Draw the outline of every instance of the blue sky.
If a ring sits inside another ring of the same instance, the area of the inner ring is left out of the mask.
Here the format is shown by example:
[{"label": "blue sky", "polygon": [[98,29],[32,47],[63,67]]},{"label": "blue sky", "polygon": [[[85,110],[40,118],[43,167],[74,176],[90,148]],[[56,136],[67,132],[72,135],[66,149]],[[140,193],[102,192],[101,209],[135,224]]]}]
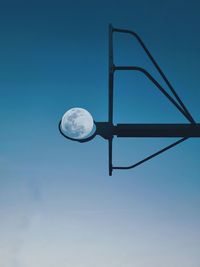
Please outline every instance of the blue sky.
[{"label": "blue sky", "polygon": [[[178,147],[134,170],[114,172],[112,177],[108,177],[107,162],[107,143],[99,137],[91,142],[84,144],[74,143],[66,140],[59,134],[57,125],[63,113],[68,109],[75,106],[86,108],[93,116],[96,121],[105,121],[107,117],[108,23],[112,23],[116,27],[132,29],[139,33],[158,62],[197,121],[199,121],[199,71],[200,67],[199,58],[200,37],[199,30],[199,1],[193,1],[86,1],[42,1],[28,2],[9,2],[0,4],[0,92],[1,145],[0,155],[0,266],[8,267],[52,267],[56,266],[85,267],[161,267],[199,267],[200,261],[199,251],[200,243],[200,214],[199,209],[200,199],[199,158],[200,144],[198,139],[189,140]],[[118,74],[116,81],[114,105],[114,123],[131,122],[187,122],[141,74]],[[167,144],[173,140],[127,139],[114,140],[114,164],[128,165]],[[128,64],[145,66],[162,84],[162,81],[136,42],[128,36],[115,35],[115,59],[117,64]]]}]

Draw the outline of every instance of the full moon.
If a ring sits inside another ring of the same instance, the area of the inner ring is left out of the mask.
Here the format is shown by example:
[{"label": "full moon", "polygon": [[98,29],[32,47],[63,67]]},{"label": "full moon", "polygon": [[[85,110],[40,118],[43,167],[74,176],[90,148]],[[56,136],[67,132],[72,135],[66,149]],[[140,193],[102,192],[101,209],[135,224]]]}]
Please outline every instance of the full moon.
[{"label": "full moon", "polygon": [[76,107],[69,110],[63,115],[61,122],[61,128],[64,134],[69,137],[75,139],[83,139],[89,136],[93,129],[94,124],[93,119],[90,113],[86,110],[85,109]]}]

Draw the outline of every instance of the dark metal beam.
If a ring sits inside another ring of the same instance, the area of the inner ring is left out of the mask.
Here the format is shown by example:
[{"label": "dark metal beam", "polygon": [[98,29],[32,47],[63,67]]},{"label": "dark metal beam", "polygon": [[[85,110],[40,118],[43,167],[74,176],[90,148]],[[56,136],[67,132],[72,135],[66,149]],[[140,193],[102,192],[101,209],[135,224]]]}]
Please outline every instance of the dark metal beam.
[{"label": "dark metal beam", "polygon": [[97,122],[96,125],[96,134],[101,136],[106,139],[111,140],[114,136],[121,137],[162,137],[164,138],[169,137],[173,138],[180,137],[184,138],[185,137],[200,137],[200,124],[120,124],[114,125],[107,122]]},{"label": "dark metal beam", "polygon": [[[113,91],[114,83],[113,85],[114,79],[113,75],[114,77],[113,65],[114,67],[113,58],[113,28],[111,24],[109,24],[109,30],[108,35],[109,42],[108,61],[109,68],[108,87],[108,94],[109,92],[108,99],[108,119],[109,125],[112,125],[113,123]],[[109,174],[111,177],[113,168],[112,167],[112,142],[113,136],[110,135],[108,141],[108,162]]]},{"label": "dark metal beam", "polygon": [[114,134],[118,137],[173,137],[200,137],[200,124],[194,124],[196,125],[190,124],[117,124],[117,126],[114,126]]},{"label": "dark metal beam", "polygon": [[113,77],[114,73],[113,68],[113,29],[111,23],[109,26],[109,52],[108,57],[109,69],[108,86],[109,91],[108,110],[108,121],[111,123],[113,123],[113,82],[114,78]]}]

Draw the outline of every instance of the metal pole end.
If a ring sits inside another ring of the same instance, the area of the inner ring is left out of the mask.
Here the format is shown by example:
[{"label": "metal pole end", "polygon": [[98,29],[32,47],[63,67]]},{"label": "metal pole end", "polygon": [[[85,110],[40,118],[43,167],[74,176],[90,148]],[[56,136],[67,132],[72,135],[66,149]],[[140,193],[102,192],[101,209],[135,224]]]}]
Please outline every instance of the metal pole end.
[{"label": "metal pole end", "polygon": [[113,170],[112,166],[109,166],[109,176],[112,176],[112,172]]}]

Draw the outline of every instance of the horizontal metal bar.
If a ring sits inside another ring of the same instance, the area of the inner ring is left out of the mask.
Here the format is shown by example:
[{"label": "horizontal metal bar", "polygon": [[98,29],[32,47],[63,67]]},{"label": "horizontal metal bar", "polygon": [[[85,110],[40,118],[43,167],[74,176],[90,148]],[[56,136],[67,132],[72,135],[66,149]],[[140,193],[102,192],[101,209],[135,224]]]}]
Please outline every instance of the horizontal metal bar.
[{"label": "horizontal metal bar", "polygon": [[115,135],[118,137],[200,137],[200,124],[194,124],[196,125],[188,124],[116,124],[118,125],[114,126],[113,133]]},{"label": "horizontal metal bar", "polygon": [[200,137],[200,124],[165,124],[120,124],[114,125],[108,122],[96,122],[96,135],[99,135],[106,139],[108,139],[114,136],[121,137],[183,137],[181,138],[188,137]]}]

